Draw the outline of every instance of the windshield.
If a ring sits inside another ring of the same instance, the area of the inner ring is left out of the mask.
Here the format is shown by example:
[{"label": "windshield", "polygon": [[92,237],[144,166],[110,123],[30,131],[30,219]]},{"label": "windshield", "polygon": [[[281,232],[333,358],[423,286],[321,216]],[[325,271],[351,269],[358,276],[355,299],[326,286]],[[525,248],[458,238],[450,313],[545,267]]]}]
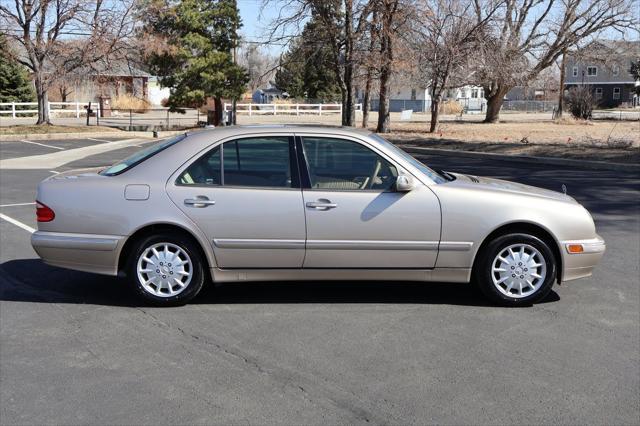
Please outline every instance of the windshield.
[{"label": "windshield", "polygon": [[182,140],[186,137],[186,133],[178,136],[167,139],[137,152],[121,161],[100,172],[101,175],[108,176],[112,176],[120,174],[130,169],[151,157],[161,151],[173,145]]},{"label": "windshield", "polygon": [[447,181],[447,179],[439,173],[425,165],[421,162],[409,154],[380,136],[377,134],[373,133],[369,136],[377,141],[382,143],[414,166],[436,183],[443,183]]}]

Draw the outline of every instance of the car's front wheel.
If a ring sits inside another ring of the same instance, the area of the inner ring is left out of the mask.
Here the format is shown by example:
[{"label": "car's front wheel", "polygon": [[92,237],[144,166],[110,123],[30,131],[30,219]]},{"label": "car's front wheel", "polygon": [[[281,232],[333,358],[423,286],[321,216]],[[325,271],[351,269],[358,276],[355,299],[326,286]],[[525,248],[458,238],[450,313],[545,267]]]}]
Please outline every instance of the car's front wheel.
[{"label": "car's front wheel", "polygon": [[555,258],[551,249],[544,241],[532,235],[518,233],[500,236],[489,243],[480,254],[474,270],[476,280],[482,292],[492,301],[509,306],[525,306],[540,301],[548,295],[556,278],[557,270]]},{"label": "car's front wheel", "polygon": [[205,273],[204,262],[198,248],[192,240],[178,233],[168,233],[160,235],[154,235],[143,238],[137,243],[130,262],[129,273],[138,294],[144,299],[154,304],[164,306],[175,306],[185,304],[196,296],[203,286],[205,279]]}]

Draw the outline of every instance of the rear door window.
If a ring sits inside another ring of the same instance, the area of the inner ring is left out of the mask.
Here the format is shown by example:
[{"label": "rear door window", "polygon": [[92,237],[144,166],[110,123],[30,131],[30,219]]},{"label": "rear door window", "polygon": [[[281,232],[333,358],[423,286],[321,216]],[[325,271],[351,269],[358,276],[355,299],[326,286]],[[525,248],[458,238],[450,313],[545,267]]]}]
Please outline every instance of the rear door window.
[{"label": "rear door window", "polygon": [[292,182],[290,147],[290,140],[287,136],[277,137],[245,138],[226,142],[210,151],[191,164],[179,177],[177,183],[181,185],[215,185],[249,187],[282,188],[292,188]]}]

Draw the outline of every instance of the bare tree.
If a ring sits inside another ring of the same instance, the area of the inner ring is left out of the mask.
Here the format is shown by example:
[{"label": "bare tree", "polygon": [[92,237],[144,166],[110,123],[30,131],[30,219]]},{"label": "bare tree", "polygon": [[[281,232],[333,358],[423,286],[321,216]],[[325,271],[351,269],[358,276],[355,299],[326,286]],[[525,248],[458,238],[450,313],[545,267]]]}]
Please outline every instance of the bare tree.
[{"label": "bare tree", "polygon": [[[436,132],[439,121],[439,113],[444,93],[448,89],[462,86],[471,80],[472,71],[470,65],[474,59],[476,47],[481,41],[484,30],[497,8],[495,4],[484,2],[480,5],[480,0],[422,0],[416,9],[417,15],[411,38],[416,62],[415,70],[416,80],[425,87],[428,87],[431,99],[431,114],[430,133]],[[486,12],[480,20],[475,20],[475,8],[481,6]]]},{"label": "bare tree", "polygon": [[[505,94],[514,86],[533,79],[543,70],[553,65],[565,49],[579,47],[605,30],[620,31],[637,26],[637,3],[634,7],[635,0],[504,0],[500,7],[500,11],[492,21],[494,23],[486,33],[482,43],[478,45],[478,51],[483,53],[478,63],[477,74],[478,82],[483,86],[487,104],[485,122],[497,122]],[[476,7],[476,16],[478,21],[485,20],[487,11],[480,7]]]},{"label": "bare tree", "polygon": [[241,41],[241,47],[239,50],[238,63],[247,70],[249,78],[248,88],[251,93],[263,86],[274,78],[276,69],[279,59],[264,52],[260,45],[254,44],[243,44]]},{"label": "bare tree", "polygon": [[376,65],[379,58],[377,46],[379,38],[379,26],[378,11],[375,7],[372,12],[371,21],[367,23],[368,39],[363,40],[362,44],[368,47],[363,49],[362,58],[362,64],[365,70],[362,106],[362,127],[367,129],[368,125],[371,97],[371,93],[376,70]]},{"label": "bare tree", "polygon": [[38,117],[37,124],[50,124],[48,105],[48,89],[62,76],[104,60],[119,53],[123,46],[123,41],[132,34],[134,27],[132,16],[134,0],[18,0],[12,1],[0,0],[0,24],[7,29],[8,37],[19,46],[17,60],[28,68],[33,74],[38,104]]},{"label": "bare tree", "polygon": [[378,0],[378,5],[381,23],[380,38],[379,96],[378,121],[376,131],[380,133],[388,133],[390,130],[390,84],[393,68],[394,51],[393,49],[394,33],[396,28],[398,7],[400,2],[399,0]]},{"label": "bare tree", "polygon": [[301,27],[312,15],[326,27],[325,39],[319,39],[316,43],[330,46],[333,58],[334,70],[340,88],[342,104],[342,124],[346,126],[355,126],[355,87],[354,83],[359,62],[357,47],[365,31],[365,26],[372,10],[375,0],[264,0],[263,7],[274,6],[280,10],[278,16],[272,23],[269,38],[271,42],[289,43],[296,35],[300,33]]}]

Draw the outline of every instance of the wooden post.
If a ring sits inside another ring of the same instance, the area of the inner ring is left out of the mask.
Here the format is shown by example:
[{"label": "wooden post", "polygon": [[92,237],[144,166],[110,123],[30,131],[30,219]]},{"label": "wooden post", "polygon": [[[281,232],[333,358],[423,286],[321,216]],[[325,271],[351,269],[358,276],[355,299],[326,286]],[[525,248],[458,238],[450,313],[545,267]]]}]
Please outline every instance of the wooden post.
[{"label": "wooden post", "polygon": [[249,116],[252,116],[252,103],[249,103]]},{"label": "wooden post", "polygon": [[79,108],[80,103],[78,102],[76,102],[76,118],[79,118],[80,116],[80,106]]},{"label": "wooden post", "polygon": [[16,119],[16,115],[15,102],[12,102],[12,118]]},{"label": "wooden post", "polygon": [[319,116],[323,115],[322,114],[322,104],[319,104]]}]

